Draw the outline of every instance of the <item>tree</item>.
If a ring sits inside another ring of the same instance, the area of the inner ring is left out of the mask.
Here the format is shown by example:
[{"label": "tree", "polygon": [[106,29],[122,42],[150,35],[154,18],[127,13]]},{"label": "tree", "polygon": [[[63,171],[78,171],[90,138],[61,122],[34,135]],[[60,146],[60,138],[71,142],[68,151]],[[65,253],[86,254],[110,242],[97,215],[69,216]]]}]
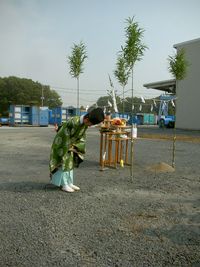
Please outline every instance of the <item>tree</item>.
[{"label": "tree", "polygon": [[147,48],[147,46],[142,43],[143,34],[145,29],[139,28],[138,22],[134,22],[134,17],[132,18],[129,17],[126,21],[127,25],[125,28],[125,36],[126,38],[125,45],[122,49],[122,54],[125,59],[127,66],[130,70],[131,71],[132,85],[132,91],[133,89],[133,69],[136,62],[141,60],[144,54],[144,52]]},{"label": "tree", "polygon": [[116,71],[115,69],[114,74],[118,81],[122,87],[123,92],[122,109],[123,114],[124,112],[124,89],[128,82],[128,80],[130,73],[129,69],[127,68],[127,64],[125,59],[123,55],[121,54],[120,54],[117,59],[116,67]]},{"label": "tree", "polygon": [[50,109],[61,106],[62,104],[61,98],[60,97],[56,91],[54,90],[50,90],[48,86],[44,86],[43,90],[44,92],[44,105],[49,107],[49,109]]},{"label": "tree", "polygon": [[168,57],[169,67],[168,66],[169,71],[173,76],[176,80],[177,83],[179,80],[183,80],[186,76],[187,72],[187,68],[189,65],[186,59],[185,58],[185,53],[184,49],[180,49],[175,55],[171,56]]},{"label": "tree", "polygon": [[97,102],[98,107],[108,107],[108,102],[112,102],[111,96],[102,96],[104,97],[100,97],[97,101],[96,104]]},{"label": "tree", "polygon": [[[125,28],[125,36],[126,38],[124,47],[122,47],[122,55],[123,55],[128,67],[131,72],[132,84],[131,82],[132,98],[132,119],[133,117],[133,72],[136,61],[140,61],[142,58],[144,54],[144,52],[147,48],[147,46],[142,43],[143,33],[144,33],[144,29],[140,28],[138,22],[134,22],[134,17],[132,18],[129,17],[126,21],[127,26]],[[132,127],[131,138],[131,178],[133,181],[133,129]]]},{"label": "tree", "polygon": [[76,44],[73,45],[72,50],[71,56],[68,56],[68,62],[70,66],[70,73],[72,77],[77,79],[77,108],[79,108],[79,78],[81,73],[83,73],[83,64],[86,58],[87,58],[86,47],[81,41],[80,44],[76,45]]},{"label": "tree", "polygon": [[[185,53],[184,49],[180,49],[175,55],[171,56],[168,57],[168,62],[169,64],[168,69],[169,71],[176,80],[176,91],[178,87],[178,82],[186,77],[187,72],[187,68],[189,65],[189,64],[185,58]],[[176,133],[176,123],[174,123],[174,130],[173,141],[172,160],[172,167],[176,168],[175,167],[175,151]],[[174,110],[175,118],[175,122],[176,120],[176,106],[175,104]]]},{"label": "tree", "polygon": [[44,105],[49,107],[50,108],[63,105],[62,104],[62,102],[57,92],[53,90],[51,90],[49,86],[40,84],[39,82],[35,82],[30,79],[20,78],[12,76],[9,77],[1,78],[0,79],[0,113],[4,116],[8,116],[9,106],[9,105],[13,104],[14,105],[33,105],[40,106],[41,104],[42,89],[43,87],[44,99]]}]

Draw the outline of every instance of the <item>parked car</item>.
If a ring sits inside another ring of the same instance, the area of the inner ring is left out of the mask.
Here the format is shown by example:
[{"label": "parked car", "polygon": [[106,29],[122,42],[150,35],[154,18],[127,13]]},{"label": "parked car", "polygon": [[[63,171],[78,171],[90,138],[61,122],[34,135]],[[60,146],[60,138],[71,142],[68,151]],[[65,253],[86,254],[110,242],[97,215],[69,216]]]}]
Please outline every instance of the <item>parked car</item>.
[{"label": "parked car", "polygon": [[161,116],[160,117],[158,120],[158,124],[160,128],[164,128],[165,127],[170,128],[174,128],[175,122],[175,117],[176,116],[172,115],[163,116],[165,115]]}]

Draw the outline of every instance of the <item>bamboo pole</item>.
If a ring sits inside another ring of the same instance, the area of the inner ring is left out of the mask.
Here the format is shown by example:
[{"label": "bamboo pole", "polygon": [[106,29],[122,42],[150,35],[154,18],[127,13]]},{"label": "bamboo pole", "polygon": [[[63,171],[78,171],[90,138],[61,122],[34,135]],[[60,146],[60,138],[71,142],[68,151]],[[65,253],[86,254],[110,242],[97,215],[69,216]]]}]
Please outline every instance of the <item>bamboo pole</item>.
[{"label": "bamboo pole", "polygon": [[131,165],[130,172],[131,180],[133,183],[133,166],[134,154],[133,156],[134,152],[134,146],[133,131],[133,66],[131,71],[132,73],[132,94],[131,109],[131,126],[132,124],[131,131]]}]

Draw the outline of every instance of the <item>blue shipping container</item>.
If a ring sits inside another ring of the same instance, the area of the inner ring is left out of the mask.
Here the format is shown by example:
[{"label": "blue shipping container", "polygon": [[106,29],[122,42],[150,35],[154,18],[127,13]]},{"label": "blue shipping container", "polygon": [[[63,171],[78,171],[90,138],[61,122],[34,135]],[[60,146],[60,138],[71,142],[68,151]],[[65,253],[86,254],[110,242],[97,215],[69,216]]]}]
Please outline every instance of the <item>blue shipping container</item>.
[{"label": "blue shipping container", "polygon": [[113,118],[119,118],[129,120],[130,116],[129,114],[123,113],[115,113],[110,116]]},{"label": "blue shipping container", "polygon": [[56,124],[61,125],[62,121],[62,108],[60,107],[56,107],[56,108],[51,109],[53,110],[49,110],[49,124],[54,124],[52,125]]},{"label": "blue shipping container", "polygon": [[48,126],[49,120],[49,112],[48,107],[40,107],[40,111],[39,116],[40,114],[39,119],[39,125],[42,126]]},{"label": "blue shipping container", "polygon": [[55,124],[60,125],[64,122],[65,122],[70,118],[74,116],[81,115],[80,109],[79,109],[72,107],[57,107],[50,110],[49,111],[49,124]]},{"label": "blue shipping container", "polygon": [[10,121],[10,125],[14,126],[15,125],[23,124],[27,124],[29,123],[30,107],[31,106],[17,105],[10,105],[9,114]]},{"label": "blue shipping container", "polygon": [[141,125],[143,124],[143,115],[139,114],[137,115],[133,115],[133,118],[130,117],[129,121],[128,119],[128,124],[130,125],[134,124]]},{"label": "blue shipping container", "polygon": [[40,114],[39,116],[40,110],[38,106],[32,106],[30,109],[29,123],[32,125],[37,126],[39,126],[39,120]]},{"label": "blue shipping container", "polygon": [[72,107],[68,107],[67,109],[66,107],[66,118],[68,119],[74,116],[79,116],[80,114],[79,115],[80,111],[80,110],[76,108]]}]

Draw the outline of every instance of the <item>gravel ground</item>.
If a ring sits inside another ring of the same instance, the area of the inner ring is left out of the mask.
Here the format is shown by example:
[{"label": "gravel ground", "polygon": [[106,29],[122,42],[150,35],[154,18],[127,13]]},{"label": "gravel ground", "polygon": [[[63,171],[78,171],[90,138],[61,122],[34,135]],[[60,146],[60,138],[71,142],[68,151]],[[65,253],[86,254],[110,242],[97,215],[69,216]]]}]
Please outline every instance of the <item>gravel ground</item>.
[{"label": "gravel ground", "polygon": [[99,134],[96,128],[89,129],[87,136],[87,152],[85,160],[75,172],[75,184],[81,187],[81,191],[74,193],[66,193],[53,186],[45,186],[49,183],[48,165],[49,151],[55,133],[52,127],[20,127],[16,128],[0,127],[0,212],[1,216],[0,225],[0,266],[26,267],[57,266],[103,267],[116,266],[126,267],[139,266],[200,266],[199,191],[200,174],[199,170],[200,164],[200,143],[177,141],[176,146],[176,170],[172,172],[151,172],[148,167],[159,162],[171,164],[172,142],[168,140],[147,139],[139,138],[135,141],[134,150],[134,174],[133,181],[130,180],[130,167],[99,171]]}]

